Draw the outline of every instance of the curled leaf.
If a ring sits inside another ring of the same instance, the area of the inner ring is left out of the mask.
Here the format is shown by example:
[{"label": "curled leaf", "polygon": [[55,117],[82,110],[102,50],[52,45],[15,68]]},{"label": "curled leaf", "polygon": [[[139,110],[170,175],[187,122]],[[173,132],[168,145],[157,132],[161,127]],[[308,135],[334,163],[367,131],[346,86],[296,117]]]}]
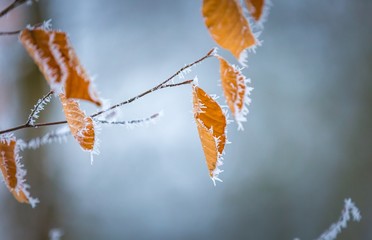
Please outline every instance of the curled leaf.
[{"label": "curled leaf", "polygon": [[207,27],[214,40],[223,48],[228,50],[242,63],[244,63],[246,56],[245,49],[252,47],[258,44],[257,40],[252,32],[249,24],[243,13],[241,6],[237,0],[204,0],[203,2],[202,13]]},{"label": "curled leaf", "polygon": [[48,30],[44,28],[38,27],[39,28],[27,29],[21,31],[19,38],[29,54],[33,59],[48,82],[53,91],[58,94],[63,93],[68,98],[75,98],[89,101],[99,106],[101,105],[101,101],[99,99],[85,70],[80,63],[73,48],[69,41],[66,33],[64,32],[52,30]]},{"label": "curled leaf", "polygon": [[193,88],[193,107],[194,117],[196,121],[197,126],[199,135],[206,160],[210,176],[215,185],[215,181],[222,181],[217,177],[222,171],[218,167],[222,165],[222,156],[226,142],[226,118],[221,108],[215,100],[207,94],[200,88],[194,85]]},{"label": "curled leaf", "polygon": [[15,137],[11,136],[6,139],[0,137],[0,169],[2,173],[5,183],[9,190],[17,200],[22,203],[28,203],[34,208],[39,201],[31,197],[28,191],[29,186],[25,183],[25,179],[26,171],[22,168],[23,166],[20,161],[21,157],[18,155],[19,151],[19,148]]},{"label": "curled leaf", "polygon": [[78,142],[82,148],[82,149],[90,152],[94,151],[95,143],[95,133],[94,124],[92,118],[85,115],[85,113],[80,109],[79,104],[76,100],[72,99],[68,99],[61,93],[59,96],[62,103],[64,112],[71,132],[73,136]]},{"label": "curled leaf", "polygon": [[245,116],[249,111],[247,107],[251,103],[251,99],[249,97],[253,88],[246,85],[250,83],[250,79],[246,79],[239,69],[235,66],[230,65],[226,60],[219,56],[218,57],[220,64],[220,71],[221,83],[226,101],[228,106],[234,117],[238,125],[238,130],[243,130],[242,122],[247,121]]}]

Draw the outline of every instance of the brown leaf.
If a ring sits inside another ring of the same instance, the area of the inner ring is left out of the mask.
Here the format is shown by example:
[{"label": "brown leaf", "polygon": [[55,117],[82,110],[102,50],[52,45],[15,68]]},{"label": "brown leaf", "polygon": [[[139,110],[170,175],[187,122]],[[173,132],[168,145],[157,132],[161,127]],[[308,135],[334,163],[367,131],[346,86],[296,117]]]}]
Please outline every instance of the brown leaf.
[{"label": "brown leaf", "polygon": [[57,94],[62,93],[68,98],[75,98],[89,101],[94,103],[99,106],[101,105],[101,101],[99,99],[85,70],[80,63],[73,48],[69,41],[66,33],[59,31],[49,30],[39,27],[40,28],[26,29],[21,32],[19,37],[21,42],[35,62],[36,63],[48,82],[52,90]]},{"label": "brown leaf", "polygon": [[245,49],[252,47],[258,44],[257,40],[251,30],[248,22],[244,15],[238,0],[204,0],[203,3],[202,12],[207,27],[214,40],[223,48],[228,50],[243,64],[246,56]]},{"label": "brown leaf", "polygon": [[256,22],[260,21],[263,15],[264,8],[265,4],[265,0],[245,0],[245,2],[250,13],[253,18]]},{"label": "brown leaf", "polygon": [[208,168],[210,176],[215,184],[215,180],[222,181],[217,177],[222,171],[218,168],[222,163],[222,156],[226,142],[226,118],[221,108],[215,100],[207,94],[200,88],[194,85],[193,88],[193,109],[199,135],[202,145]]},{"label": "brown leaf", "polygon": [[247,106],[250,104],[251,100],[249,96],[253,88],[246,85],[248,83],[250,83],[250,80],[245,78],[245,77],[238,68],[229,64],[226,60],[219,56],[218,57],[220,64],[220,69],[221,83],[226,101],[228,106],[234,117],[238,125],[238,129],[243,130],[242,122],[246,121],[245,115],[249,112]]},{"label": "brown leaf", "polygon": [[9,190],[17,200],[22,203],[28,203],[34,208],[39,201],[31,197],[27,189],[28,187],[25,183],[25,178],[26,172],[22,168],[23,165],[20,162],[20,158],[18,154],[19,150],[15,137],[11,136],[12,137],[3,138],[0,135],[0,169],[2,173],[5,183]]},{"label": "brown leaf", "polygon": [[79,104],[77,100],[71,99],[67,99],[62,93],[59,96],[62,103],[64,112],[71,132],[74,137],[78,142],[83,149],[84,150],[92,152],[95,146],[95,133],[93,121],[91,117],[86,116],[82,110],[80,110]]}]

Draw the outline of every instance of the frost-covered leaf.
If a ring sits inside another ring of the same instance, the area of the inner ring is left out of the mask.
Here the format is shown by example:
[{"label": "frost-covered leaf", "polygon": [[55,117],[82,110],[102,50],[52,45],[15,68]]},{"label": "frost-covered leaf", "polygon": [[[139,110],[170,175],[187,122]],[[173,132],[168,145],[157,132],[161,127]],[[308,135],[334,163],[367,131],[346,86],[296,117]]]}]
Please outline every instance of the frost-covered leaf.
[{"label": "frost-covered leaf", "polygon": [[246,121],[245,115],[249,112],[247,106],[250,104],[251,100],[249,97],[253,88],[246,85],[251,81],[243,75],[238,67],[229,64],[226,60],[219,56],[218,57],[220,64],[220,71],[221,83],[226,101],[228,106],[234,117],[238,125],[238,129],[243,129],[242,122]]},{"label": "frost-covered leaf", "polygon": [[252,32],[249,24],[243,13],[243,11],[238,0],[204,0],[203,3],[202,12],[207,27],[214,40],[223,48],[229,50],[243,65],[246,57],[245,49],[253,47],[260,43],[258,41]]},{"label": "frost-covered leaf", "polygon": [[75,98],[89,101],[94,103],[99,106],[102,104],[96,92],[93,88],[92,83],[85,70],[80,63],[73,48],[69,41],[66,33],[60,31],[50,30],[40,27],[36,28],[23,30],[20,34],[19,39],[35,62],[45,77],[53,91],[58,94],[63,93],[68,98]]},{"label": "frost-covered leaf", "polygon": [[194,115],[198,130],[199,136],[201,141],[207,164],[210,176],[214,183],[216,180],[221,181],[218,177],[219,173],[223,172],[219,168],[222,164],[222,156],[226,142],[226,118],[221,108],[215,100],[207,94],[200,88],[194,85],[193,88],[193,109]]},{"label": "frost-covered leaf", "polygon": [[94,151],[95,145],[95,132],[94,123],[91,117],[86,116],[84,112],[80,109],[79,104],[77,100],[71,99],[67,99],[63,94],[59,94],[62,103],[64,112],[71,132],[74,137],[79,143],[83,150],[91,152]]},{"label": "frost-covered leaf", "polygon": [[39,201],[31,197],[28,191],[29,186],[25,182],[25,178],[26,172],[23,168],[21,161],[20,163],[21,158],[19,155],[19,147],[17,144],[16,138],[12,136],[5,138],[0,137],[0,169],[2,173],[5,183],[9,190],[17,200],[22,203],[28,203],[34,208]]}]

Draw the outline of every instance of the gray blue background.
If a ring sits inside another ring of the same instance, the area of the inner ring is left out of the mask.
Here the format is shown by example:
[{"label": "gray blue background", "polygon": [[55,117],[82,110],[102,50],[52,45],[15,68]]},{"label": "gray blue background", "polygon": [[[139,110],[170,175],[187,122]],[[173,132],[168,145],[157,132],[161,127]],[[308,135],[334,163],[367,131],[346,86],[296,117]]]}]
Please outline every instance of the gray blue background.
[{"label": "gray blue background", "polygon": [[[48,230],[57,227],[64,231],[64,239],[295,239],[315,239],[339,217],[344,199],[350,197],[360,209],[363,217],[361,222],[351,224],[337,239],[372,239],[372,125],[372,83],[371,79],[372,69],[372,2],[367,0],[305,1],[286,0],[274,2],[260,39],[264,42],[255,54],[249,54],[245,75],[251,78],[254,88],[248,121],[244,125],[246,131],[238,132],[235,122],[228,127],[228,136],[232,144],[226,147],[224,171],[220,176],[225,182],[214,187],[209,179],[202,150],[192,115],[191,88],[187,86],[159,91],[122,108],[121,118],[127,120],[146,117],[161,110],[165,113],[156,125],[131,129],[119,126],[104,126],[99,136],[101,153],[91,166],[89,154],[81,151],[77,143],[70,136],[67,143],[49,145],[35,151],[22,152],[32,195],[40,198],[41,204],[35,209],[17,203],[3,184],[0,188],[0,239],[48,239]],[[51,18],[53,27],[67,32],[81,61],[95,81],[102,96],[115,104],[150,88],[165,79],[186,64],[196,60],[216,45],[207,32],[201,13],[202,1],[147,0],[131,1],[41,0],[32,5],[19,7],[0,21],[0,30],[13,30]],[[49,90],[47,84],[15,36],[0,37],[0,129],[23,123],[34,103]],[[200,86],[208,92],[223,96],[219,84],[218,60],[210,59],[195,67],[186,77],[191,79],[198,75]],[[41,121],[63,120],[60,103],[55,99],[42,114]],[[16,132],[19,138],[30,139],[55,128],[48,128]],[[236,62],[227,51],[220,49],[219,53],[234,63]],[[88,114],[96,111],[90,104],[82,104]],[[11,0],[1,0],[0,7],[6,6]],[[223,97],[218,101],[224,105]]]}]

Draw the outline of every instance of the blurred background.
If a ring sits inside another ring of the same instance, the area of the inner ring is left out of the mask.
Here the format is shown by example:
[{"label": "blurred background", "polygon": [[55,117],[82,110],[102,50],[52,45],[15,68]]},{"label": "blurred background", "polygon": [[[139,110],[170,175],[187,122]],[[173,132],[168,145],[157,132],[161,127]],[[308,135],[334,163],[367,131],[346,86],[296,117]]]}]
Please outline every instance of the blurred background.
[{"label": "blurred background", "polygon": [[[64,232],[63,239],[293,239],[315,239],[339,218],[345,197],[352,198],[362,212],[362,222],[351,223],[338,239],[372,239],[372,110],[371,106],[372,96],[372,0],[294,1],[274,1],[260,39],[264,41],[255,54],[249,54],[245,75],[251,78],[255,89],[252,94],[252,103],[244,131],[238,132],[236,123],[228,125],[228,136],[232,144],[226,147],[223,182],[214,187],[209,177],[196,127],[193,122],[190,86],[161,90],[122,108],[120,116],[124,120],[143,118],[162,110],[166,114],[154,125],[131,129],[121,126],[103,126],[100,136],[100,152],[91,166],[89,154],[82,151],[76,142],[70,136],[67,143],[44,146],[39,149],[22,152],[31,194],[41,200],[36,209],[16,202],[3,183],[0,189],[0,239],[48,239],[49,229],[58,228]],[[0,31],[16,30],[51,18],[53,27],[67,32],[81,61],[94,80],[102,97],[116,103],[136,95],[161,82],[186,64],[198,59],[216,45],[207,32],[201,13],[201,1],[145,0],[133,1],[53,0],[40,0],[30,6],[24,5],[0,19]],[[49,90],[46,82],[15,36],[1,36],[0,41],[0,129],[9,128],[24,122],[36,101]],[[219,80],[219,65],[216,59],[210,59],[193,68],[186,78],[191,79],[198,76],[201,87],[208,92],[222,96]],[[56,98],[41,115],[40,121],[63,120],[61,105]],[[16,137],[27,139],[45,134],[56,127],[18,131]],[[237,63],[228,52],[220,49],[219,53],[233,63]],[[90,104],[82,104],[88,114],[96,111]],[[9,4],[12,0],[0,0],[0,10]],[[223,97],[218,101],[224,105]]]}]

